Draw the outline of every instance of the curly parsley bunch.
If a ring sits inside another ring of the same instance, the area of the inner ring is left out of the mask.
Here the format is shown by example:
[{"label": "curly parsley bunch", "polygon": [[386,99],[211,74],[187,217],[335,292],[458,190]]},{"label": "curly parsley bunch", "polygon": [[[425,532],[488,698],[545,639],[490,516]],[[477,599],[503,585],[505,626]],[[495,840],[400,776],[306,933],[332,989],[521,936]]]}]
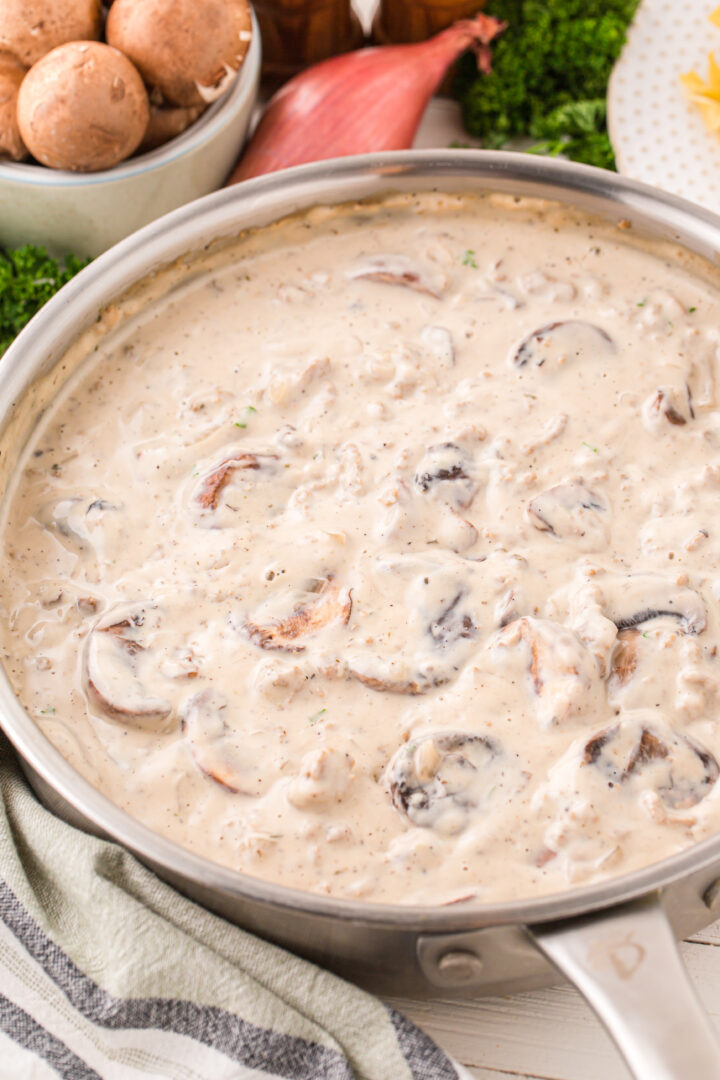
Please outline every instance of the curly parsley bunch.
[{"label": "curly parsley bunch", "polygon": [[468,132],[482,139],[486,146],[497,148],[512,137],[529,137],[543,141],[532,150],[544,153],[562,153],[577,161],[613,168],[614,159],[606,128],[605,94],[611,70],[621,51],[639,0],[489,0],[486,12],[508,22],[508,28],[493,46],[493,70],[489,76],[478,76],[471,57],[462,63],[455,88]]}]

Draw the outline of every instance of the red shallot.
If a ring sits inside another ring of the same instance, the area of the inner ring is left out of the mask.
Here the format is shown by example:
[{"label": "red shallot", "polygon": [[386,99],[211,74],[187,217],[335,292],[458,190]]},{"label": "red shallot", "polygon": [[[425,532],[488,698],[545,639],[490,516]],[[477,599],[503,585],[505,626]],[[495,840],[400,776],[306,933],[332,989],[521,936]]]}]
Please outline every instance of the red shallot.
[{"label": "red shallot", "polygon": [[271,100],[242,159],[228,182],[232,183],[303,163],[360,153],[410,148],[427,104],[453,61],[467,49],[474,49],[480,70],[490,72],[490,43],[505,27],[504,23],[480,13],[473,18],[460,21],[423,43],[366,48],[338,56],[313,66],[289,81]]}]

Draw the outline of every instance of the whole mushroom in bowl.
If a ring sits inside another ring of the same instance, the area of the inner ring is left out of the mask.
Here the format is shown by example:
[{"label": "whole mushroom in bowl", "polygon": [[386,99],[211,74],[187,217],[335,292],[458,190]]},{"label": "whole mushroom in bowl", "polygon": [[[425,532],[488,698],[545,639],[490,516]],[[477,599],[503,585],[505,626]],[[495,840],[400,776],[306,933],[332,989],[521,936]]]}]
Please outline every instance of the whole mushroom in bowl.
[{"label": "whole mushroom in bowl", "polygon": [[76,40],[96,40],[100,38],[102,10],[100,0],[3,0],[0,4],[0,51],[6,51],[15,56],[25,67],[29,67],[57,46]]},{"label": "whole mushroom in bowl", "polygon": [[105,43],[84,41],[65,44],[53,50],[35,64],[24,78],[18,95],[17,114],[20,133],[25,144],[36,159],[51,168],[82,172],[96,171],[110,168],[131,155],[141,143],[148,125],[149,115],[148,95],[140,75],[125,55]]},{"label": "whole mushroom in bowl", "polygon": [[27,70],[24,65],[8,52],[0,52],[0,158],[5,156],[14,161],[23,161],[28,155],[20,134],[17,118],[17,99],[19,89]]},{"label": "whole mushroom in bowl", "polygon": [[[96,0],[0,0],[0,203],[13,209],[0,217],[0,244],[10,248],[33,244],[92,258],[125,236],[158,217],[221,186],[233,170],[251,122],[260,76],[260,44],[257,23],[247,0],[196,0],[184,10],[192,29],[179,37],[183,13],[173,0],[143,0],[138,7],[154,7],[159,20],[148,27],[151,51],[163,52],[168,34],[180,65],[186,66],[188,32],[197,50],[223,57],[216,67],[192,68],[192,77],[204,90],[193,105],[175,104],[154,83],[146,82],[132,59],[103,40],[104,17],[120,3]],[[45,53],[33,60],[28,42]],[[85,23],[70,20],[72,12]],[[65,31],[55,33],[61,20]],[[165,8],[172,17],[160,18]]]},{"label": "whole mushroom in bowl", "polygon": [[252,25],[248,0],[205,0],[204,4],[193,0],[115,0],[109,12],[106,27],[106,40],[129,57],[141,73],[145,81],[159,97],[159,101],[182,107],[204,106],[216,100],[226,89],[243,63],[252,37]]}]

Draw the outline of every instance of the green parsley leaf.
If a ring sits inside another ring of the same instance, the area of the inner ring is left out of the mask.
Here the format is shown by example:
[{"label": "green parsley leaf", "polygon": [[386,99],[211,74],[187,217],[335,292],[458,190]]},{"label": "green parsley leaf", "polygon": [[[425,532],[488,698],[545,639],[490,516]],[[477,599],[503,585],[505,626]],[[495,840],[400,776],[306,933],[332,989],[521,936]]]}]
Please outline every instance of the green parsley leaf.
[{"label": "green parsley leaf", "polygon": [[6,250],[0,246],[0,357],[5,351],[20,331],[40,308],[69,280],[89,262],[70,254],[61,262],[50,257],[44,248],[29,245],[13,250]]}]

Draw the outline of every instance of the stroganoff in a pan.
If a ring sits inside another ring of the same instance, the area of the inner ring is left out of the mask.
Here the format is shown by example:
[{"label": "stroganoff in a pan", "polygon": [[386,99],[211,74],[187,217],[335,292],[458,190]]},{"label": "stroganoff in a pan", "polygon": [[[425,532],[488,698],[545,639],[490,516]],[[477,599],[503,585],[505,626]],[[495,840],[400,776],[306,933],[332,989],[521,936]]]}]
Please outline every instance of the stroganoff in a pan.
[{"label": "stroganoff in a pan", "polygon": [[4,660],[22,703],[67,758],[114,801],[160,832],[223,863],[272,880],[334,895],[412,903],[444,903],[538,895],[624,872],[672,853],[720,829],[719,622],[720,417],[716,397],[720,294],[676,256],[644,249],[622,231],[555,208],[508,199],[427,195],[306,214],[244,238],[98,347],[42,418],[26,451],[4,526]]}]

